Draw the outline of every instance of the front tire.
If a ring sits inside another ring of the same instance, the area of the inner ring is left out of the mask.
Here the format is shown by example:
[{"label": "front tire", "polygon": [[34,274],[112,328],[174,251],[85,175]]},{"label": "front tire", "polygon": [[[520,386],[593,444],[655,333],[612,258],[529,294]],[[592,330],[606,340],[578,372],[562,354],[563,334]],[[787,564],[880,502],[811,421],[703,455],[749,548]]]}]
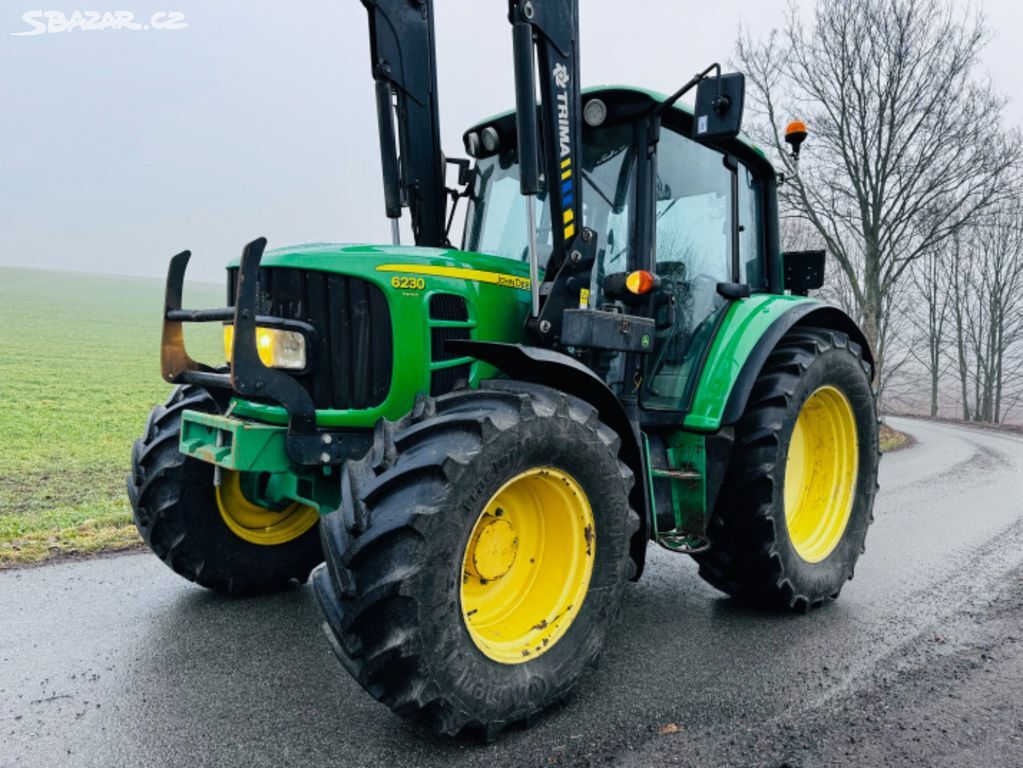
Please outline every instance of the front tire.
[{"label": "front tire", "polygon": [[566,696],[599,653],[632,569],[628,543],[640,520],[627,501],[634,475],[618,457],[620,440],[587,403],[547,388],[515,382],[491,381],[481,389],[458,392],[421,403],[412,414],[396,424],[381,423],[371,456],[345,467],[342,508],[323,519],[322,534],[328,565],[315,573],[314,584],[326,619],[325,630],[341,663],[371,695],[402,716],[423,721],[440,734],[453,735],[472,728],[491,740],[509,723],[528,720]]},{"label": "front tire", "polygon": [[772,353],[756,381],[744,414],[736,426],[734,451],[708,531],[710,550],[696,556],[702,578],[725,593],[757,605],[801,612],[837,597],[844,583],[852,577],[870,523],[877,486],[878,424],[869,368],[861,348],[841,332],[815,328],[798,328],[786,335]]},{"label": "front tire", "polygon": [[174,572],[204,587],[227,594],[268,593],[306,582],[312,569],[323,560],[318,531],[318,511],[294,506],[275,512],[257,506],[244,497],[239,474],[225,471],[220,488],[214,485],[214,466],[182,455],[178,449],[181,415],[186,409],[218,414],[216,402],[203,388],[189,385],[176,387],[165,405],[155,407],[150,415],[144,435],[133,444],[132,471],[126,483],[137,529],[148,547]]}]

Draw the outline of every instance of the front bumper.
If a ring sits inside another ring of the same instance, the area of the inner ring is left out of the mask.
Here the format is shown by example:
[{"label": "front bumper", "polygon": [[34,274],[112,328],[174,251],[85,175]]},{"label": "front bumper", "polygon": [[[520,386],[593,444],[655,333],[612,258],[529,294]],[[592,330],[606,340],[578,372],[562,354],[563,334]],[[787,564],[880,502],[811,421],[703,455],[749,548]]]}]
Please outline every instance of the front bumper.
[{"label": "front bumper", "polygon": [[[166,287],[161,353],[162,378],[173,384],[189,383],[209,388],[226,389],[246,398],[268,400],[283,406],[288,416],[287,428],[258,424],[229,417],[187,412],[183,420],[181,446],[187,455],[225,467],[247,471],[283,471],[287,469],[248,469],[233,462],[255,466],[287,460],[289,464],[301,467],[330,466],[361,455],[369,447],[369,436],[348,431],[336,433],[317,429],[313,398],[293,376],[265,365],[259,357],[256,339],[256,324],[283,327],[302,325],[302,332],[313,334],[312,328],[293,320],[257,315],[259,266],[266,244],[265,237],[246,244],[241,258],[233,307],[194,310],[181,307],[184,276],[192,252],[184,251],[171,258]],[[193,359],[185,349],[183,324],[190,322],[234,322],[231,362],[226,368],[216,369]]]},{"label": "front bumper", "polygon": [[290,471],[291,461],[286,448],[287,429],[280,426],[260,424],[231,417],[192,411],[187,411],[182,418],[179,447],[183,454],[233,471],[274,473]]}]

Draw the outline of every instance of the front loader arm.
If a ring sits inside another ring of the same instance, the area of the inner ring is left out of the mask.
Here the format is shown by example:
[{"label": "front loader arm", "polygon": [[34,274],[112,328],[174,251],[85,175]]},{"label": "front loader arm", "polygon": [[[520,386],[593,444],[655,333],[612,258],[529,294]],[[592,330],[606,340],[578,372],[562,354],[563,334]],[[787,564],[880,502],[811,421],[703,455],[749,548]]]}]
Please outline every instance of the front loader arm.
[{"label": "front loader arm", "polygon": [[[582,200],[577,176],[581,144],[581,92],[579,80],[578,15],[577,0],[510,0],[509,17],[517,38],[524,26],[529,32],[536,50],[536,59],[539,66],[540,98],[540,142],[543,148],[544,166],[554,233],[554,254],[548,268],[557,268],[581,228]],[[519,103],[520,120],[535,112]]]},{"label": "front loader arm", "polygon": [[[440,138],[433,11],[432,0],[361,0],[368,12],[373,76],[377,84],[377,99],[386,214],[396,224],[402,205],[409,207],[415,242],[420,246],[443,247],[447,245],[445,221],[446,199],[444,165]],[[396,109],[400,157],[396,153],[394,127]]]}]

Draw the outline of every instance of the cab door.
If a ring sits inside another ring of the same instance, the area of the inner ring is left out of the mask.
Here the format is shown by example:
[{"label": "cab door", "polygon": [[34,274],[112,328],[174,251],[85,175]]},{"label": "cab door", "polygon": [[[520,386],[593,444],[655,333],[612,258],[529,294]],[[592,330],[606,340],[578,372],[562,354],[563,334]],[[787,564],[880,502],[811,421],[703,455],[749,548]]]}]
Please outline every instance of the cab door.
[{"label": "cab door", "polygon": [[[753,291],[766,290],[765,250],[763,232],[763,185],[743,163],[715,149],[695,142],[665,126],[658,144],[656,164],[656,250],[654,271],[661,277],[663,288],[656,310],[657,326],[653,353],[647,357],[640,401],[645,409],[685,413],[689,409],[702,361],[729,303],[718,291],[718,283],[748,283]],[[738,258],[732,258],[737,244]]]}]

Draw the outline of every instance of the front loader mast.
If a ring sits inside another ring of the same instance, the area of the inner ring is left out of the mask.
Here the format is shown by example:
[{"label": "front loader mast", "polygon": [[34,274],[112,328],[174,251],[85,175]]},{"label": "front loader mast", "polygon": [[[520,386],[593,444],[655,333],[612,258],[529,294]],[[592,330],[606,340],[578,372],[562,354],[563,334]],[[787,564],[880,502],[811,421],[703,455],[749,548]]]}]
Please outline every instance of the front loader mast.
[{"label": "front loader mast", "polygon": [[[386,215],[392,222],[392,240],[399,243],[398,224],[403,206],[409,208],[415,244],[422,246],[448,247],[445,222],[446,198],[445,167],[440,138],[433,11],[432,0],[362,0],[369,17],[372,71],[375,83]],[[395,119],[398,127],[396,146]]]},{"label": "front loader mast", "polygon": [[[596,252],[595,234],[582,226],[581,151],[581,91],[579,81],[578,0],[509,0],[509,20],[513,27],[518,153],[521,193],[527,197],[528,235],[533,303],[529,329],[535,337],[550,344],[559,337],[562,313],[581,290],[589,289],[589,274]],[[551,221],[553,249],[545,269],[543,285],[539,283],[534,198],[544,190],[545,182]],[[536,107],[536,64],[539,63],[540,105],[538,114]]]},{"label": "front loader mast", "polygon": [[[582,227],[581,166],[581,95],[579,81],[578,0],[509,0],[509,20],[513,26],[518,142],[521,192],[528,197],[530,269],[533,305],[528,330],[540,343],[555,344],[560,334],[563,311],[576,303],[581,290],[587,289],[596,251],[596,234]],[[372,68],[375,81],[386,214],[392,221],[393,242],[398,243],[398,223],[403,205],[409,208],[416,245],[448,247],[445,216],[446,209],[445,164],[440,143],[434,26],[432,0],[362,0],[369,16]],[[552,223],[553,248],[542,284],[536,238],[535,197],[545,189]],[[539,112],[536,93],[537,63],[539,67]]]}]

